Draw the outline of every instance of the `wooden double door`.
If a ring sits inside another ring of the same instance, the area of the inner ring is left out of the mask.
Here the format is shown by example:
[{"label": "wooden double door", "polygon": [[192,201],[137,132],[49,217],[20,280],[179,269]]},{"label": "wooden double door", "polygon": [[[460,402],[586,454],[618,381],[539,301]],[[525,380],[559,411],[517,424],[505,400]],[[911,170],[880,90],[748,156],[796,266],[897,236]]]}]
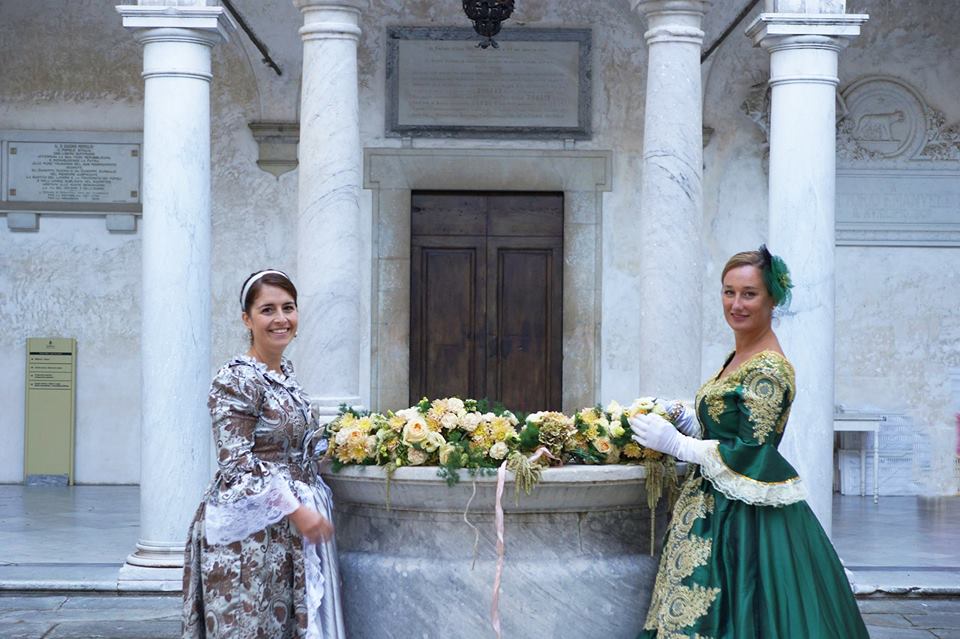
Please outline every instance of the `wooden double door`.
[{"label": "wooden double door", "polygon": [[411,307],[410,400],[412,405],[422,397],[435,398],[453,396],[499,401],[514,411],[560,410],[562,401],[563,193],[477,192],[416,192],[412,194],[411,241]]}]

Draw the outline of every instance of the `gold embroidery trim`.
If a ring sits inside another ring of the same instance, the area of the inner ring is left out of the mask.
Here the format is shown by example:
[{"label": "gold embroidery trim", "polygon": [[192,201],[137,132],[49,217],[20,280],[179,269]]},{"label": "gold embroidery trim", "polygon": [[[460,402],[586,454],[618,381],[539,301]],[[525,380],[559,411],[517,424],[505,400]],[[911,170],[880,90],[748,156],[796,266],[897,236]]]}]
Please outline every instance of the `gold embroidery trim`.
[{"label": "gold embroidery trim", "polygon": [[[707,564],[712,553],[712,540],[691,534],[694,522],[707,516],[714,508],[713,495],[702,490],[703,477],[696,475],[687,480],[675,508],[655,583],[649,611],[644,627],[648,630],[657,630],[660,637],[688,637],[682,630],[692,625],[705,614],[720,592],[720,588],[706,588],[696,584],[688,586],[682,584],[682,580],[691,576],[696,568]],[[702,639],[711,639],[704,636],[696,635]]]},{"label": "gold embroidery trim", "polygon": [[719,372],[702,386],[697,395],[697,405],[703,402],[711,419],[718,424],[726,406],[727,396],[739,388],[743,389],[744,402],[750,412],[748,419],[753,425],[753,435],[760,443],[764,443],[774,429],[779,433],[783,432],[789,412],[783,409],[784,403],[792,402],[795,390],[793,367],[783,356],[774,351],[762,351],[745,361],[734,371],[722,379],[717,379]]}]

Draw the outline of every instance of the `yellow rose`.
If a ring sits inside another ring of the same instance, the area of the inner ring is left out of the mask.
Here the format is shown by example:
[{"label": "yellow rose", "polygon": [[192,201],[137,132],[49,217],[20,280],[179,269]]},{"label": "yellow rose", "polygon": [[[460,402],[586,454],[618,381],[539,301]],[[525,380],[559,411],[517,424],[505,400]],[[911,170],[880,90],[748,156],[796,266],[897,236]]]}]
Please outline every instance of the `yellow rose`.
[{"label": "yellow rose", "polygon": [[596,450],[600,453],[605,455],[609,453],[614,448],[609,439],[601,437],[596,439],[592,442]]},{"label": "yellow rose", "polygon": [[355,426],[344,428],[337,432],[335,439],[335,443],[339,446],[344,446],[355,445],[359,442],[365,440],[365,433]]}]

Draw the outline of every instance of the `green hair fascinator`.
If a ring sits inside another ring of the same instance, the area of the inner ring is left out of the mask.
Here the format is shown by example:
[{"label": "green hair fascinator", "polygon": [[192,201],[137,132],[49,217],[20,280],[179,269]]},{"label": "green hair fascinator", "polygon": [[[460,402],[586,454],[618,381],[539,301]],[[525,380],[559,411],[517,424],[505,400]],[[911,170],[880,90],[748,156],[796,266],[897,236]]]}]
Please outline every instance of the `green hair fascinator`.
[{"label": "green hair fascinator", "polygon": [[764,243],[758,250],[763,260],[762,271],[765,284],[767,289],[774,301],[776,307],[788,308],[792,297],[791,290],[793,286],[787,265],[781,257],[771,254]]}]

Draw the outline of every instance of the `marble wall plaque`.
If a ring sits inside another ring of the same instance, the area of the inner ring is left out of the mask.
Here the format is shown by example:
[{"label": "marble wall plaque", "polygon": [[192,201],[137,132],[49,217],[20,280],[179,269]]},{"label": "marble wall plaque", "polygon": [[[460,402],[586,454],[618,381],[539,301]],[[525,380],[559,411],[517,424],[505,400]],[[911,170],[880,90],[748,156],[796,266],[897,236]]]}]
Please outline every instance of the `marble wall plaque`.
[{"label": "marble wall plaque", "polygon": [[6,199],[12,202],[99,203],[126,204],[139,202],[140,176],[139,145],[116,143],[61,141],[18,141],[7,144],[8,170]]},{"label": "marble wall plaque", "polygon": [[960,170],[919,169],[915,168],[861,169],[842,168],[837,171],[837,202],[836,207],[837,245],[893,245],[960,246]]},{"label": "marble wall plaque", "polygon": [[590,131],[590,53],[591,33],[589,29],[507,29],[497,36],[498,48],[477,48],[480,38],[472,29],[397,27],[388,29],[387,108],[387,135],[399,136],[517,137],[588,138]]}]

